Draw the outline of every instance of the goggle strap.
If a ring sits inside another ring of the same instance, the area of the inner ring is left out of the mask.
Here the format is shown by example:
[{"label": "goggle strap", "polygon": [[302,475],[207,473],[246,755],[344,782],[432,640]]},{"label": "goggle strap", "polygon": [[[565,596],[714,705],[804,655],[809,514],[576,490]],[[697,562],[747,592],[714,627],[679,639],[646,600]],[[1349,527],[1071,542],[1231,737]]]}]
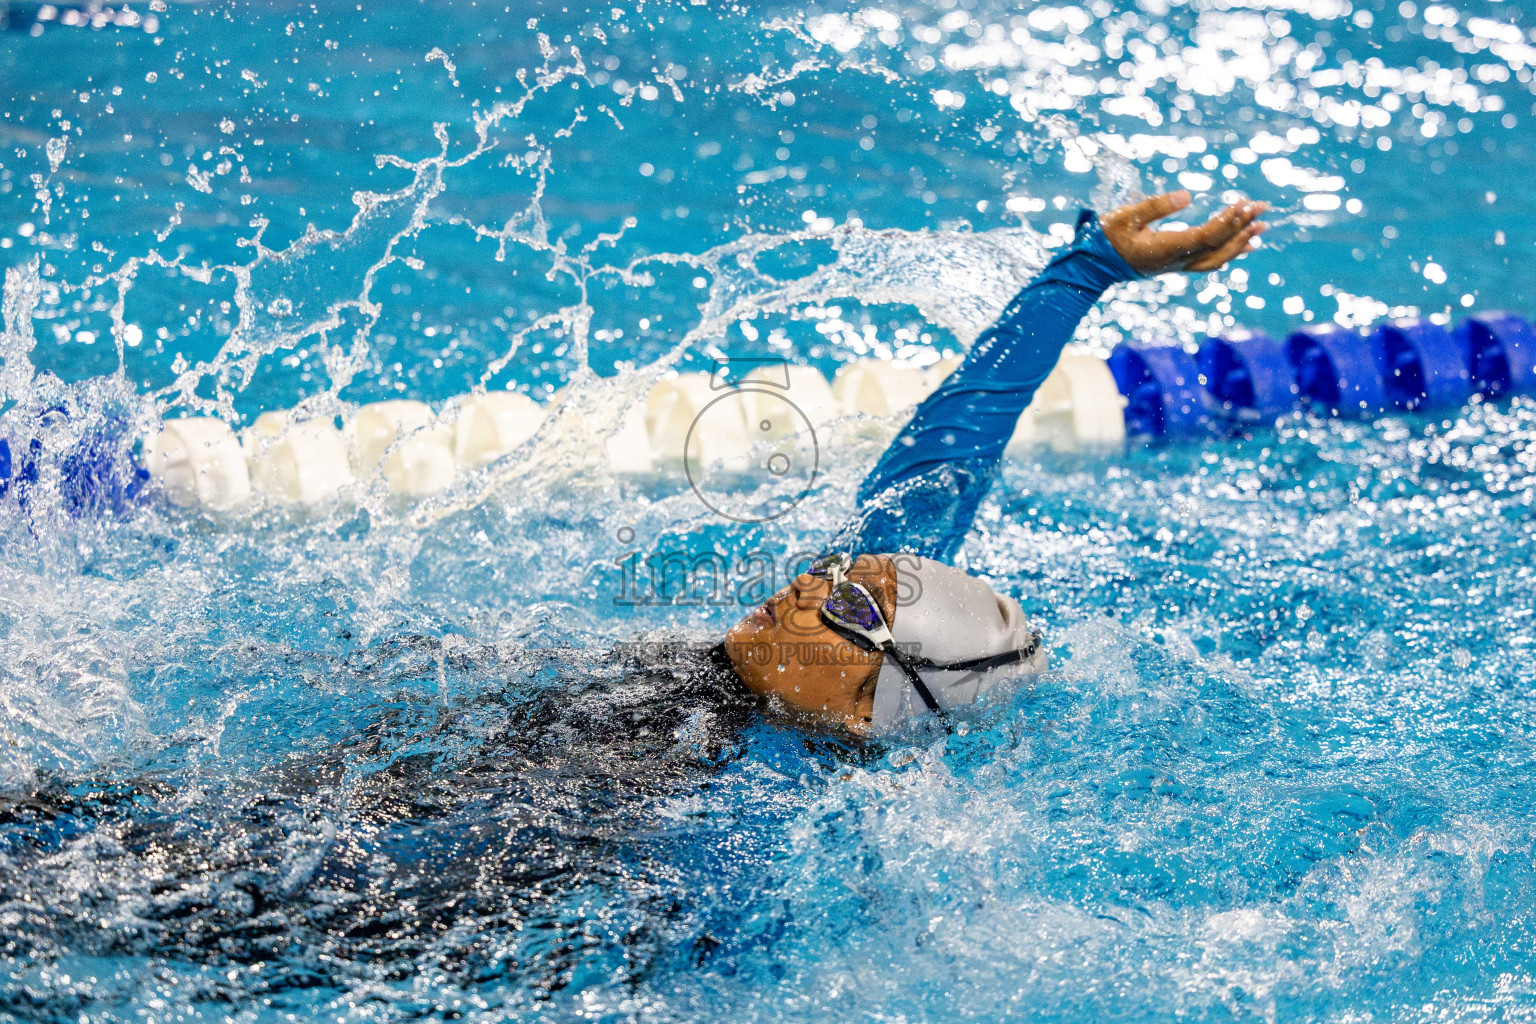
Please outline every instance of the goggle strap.
[{"label": "goggle strap", "polygon": [[1042,638],[1037,632],[1026,647],[1016,649],[985,657],[954,662],[938,663],[922,658],[911,659],[914,665],[932,670],[949,671],[987,671],[991,669],[1024,662],[1032,658],[1039,649]]},{"label": "goggle strap", "polygon": [[884,652],[894,658],[929,711],[947,723],[949,716],[936,699],[924,681],[908,659],[903,656],[892,642],[884,647]]}]

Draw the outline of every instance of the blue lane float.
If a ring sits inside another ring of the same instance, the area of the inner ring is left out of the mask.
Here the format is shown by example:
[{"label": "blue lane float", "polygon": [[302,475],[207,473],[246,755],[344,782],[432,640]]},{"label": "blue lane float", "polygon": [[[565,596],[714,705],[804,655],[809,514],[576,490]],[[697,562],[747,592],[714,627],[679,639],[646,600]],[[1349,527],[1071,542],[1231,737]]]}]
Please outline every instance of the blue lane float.
[{"label": "blue lane float", "polygon": [[1380,369],[1388,403],[1392,408],[1409,411],[1456,406],[1465,402],[1472,393],[1471,378],[1466,361],[1447,328],[1427,320],[1414,318],[1388,322],[1377,327],[1370,337],[1372,352]]},{"label": "blue lane float", "polygon": [[1210,399],[1200,384],[1200,373],[1195,361],[1183,348],[1173,345],[1147,345],[1126,341],[1117,347],[1107,361],[1118,388],[1128,402],[1124,412],[1126,436],[1150,439],[1168,439],[1198,436],[1209,432],[1212,422]]},{"label": "blue lane float", "polygon": [[[50,455],[38,437],[18,441],[13,451],[12,439],[0,438],[0,499],[13,492],[21,506],[28,505],[46,462],[55,460],[58,496],[66,512],[78,516],[99,512],[126,514],[145,497],[151,474],[133,457],[133,437],[127,420],[110,415],[95,429],[83,435],[77,444],[60,454]],[[41,411],[36,421],[44,429],[70,417],[64,409],[55,407]]]},{"label": "blue lane float", "polygon": [[148,470],[136,462],[132,454],[133,442],[128,423],[118,417],[108,419],[101,430],[91,433],[59,461],[60,491],[64,506],[71,514],[82,515],[94,512],[109,512],[122,516],[139,503],[151,476]]},{"label": "blue lane float", "polygon": [[1523,318],[1507,312],[1492,312],[1468,318],[1456,327],[1453,338],[1470,372],[1472,388],[1489,398],[1497,398],[1512,394],[1536,391],[1536,330]]},{"label": "blue lane float", "polygon": [[1305,328],[1289,335],[1285,342],[1285,353],[1294,372],[1300,399],[1318,406],[1332,415],[1343,417],[1366,417],[1378,414],[1388,406],[1386,386],[1370,345],[1358,332],[1331,324]]},{"label": "blue lane float", "polygon": [[1197,357],[1198,369],[1207,389],[1231,422],[1244,423],[1272,420],[1291,411],[1296,403],[1298,391],[1294,372],[1278,342],[1264,334],[1244,332],[1210,338],[1200,347]]}]

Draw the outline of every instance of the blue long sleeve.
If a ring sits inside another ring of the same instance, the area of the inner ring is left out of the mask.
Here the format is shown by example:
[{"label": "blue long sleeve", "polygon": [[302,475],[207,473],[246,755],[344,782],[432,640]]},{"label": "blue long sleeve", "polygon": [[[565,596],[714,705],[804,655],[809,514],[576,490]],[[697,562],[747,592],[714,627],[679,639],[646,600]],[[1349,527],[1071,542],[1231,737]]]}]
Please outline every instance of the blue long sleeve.
[{"label": "blue long sleeve", "polygon": [[1139,276],[1109,244],[1092,210],[1081,212],[1073,245],[1055,257],[1009,304],[997,322],[979,337],[959,367],[925,400],[864,481],[858,495],[860,510],[839,532],[833,548],[858,552],[907,552],[950,562],[968,534],[977,508],[995,478],[1002,455],[1022,413],[1054,366],[1081,319],[1108,286]]}]

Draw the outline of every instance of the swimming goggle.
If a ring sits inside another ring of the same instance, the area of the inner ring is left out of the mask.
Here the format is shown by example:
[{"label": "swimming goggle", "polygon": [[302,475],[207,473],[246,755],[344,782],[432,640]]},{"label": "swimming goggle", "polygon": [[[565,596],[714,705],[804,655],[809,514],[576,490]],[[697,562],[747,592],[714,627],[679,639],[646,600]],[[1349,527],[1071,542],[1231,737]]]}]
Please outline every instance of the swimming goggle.
[{"label": "swimming goggle", "polygon": [[886,619],[870,591],[862,585],[846,578],[855,561],[848,552],[838,552],[818,558],[805,570],[808,575],[830,579],[832,590],[820,609],[821,617],[832,630],[865,650],[880,650],[897,663],[929,710],[947,722],[948,716],[918,672],[918,667],[944,671],[981,671],[1029,660],[1039,648],[1042,638],[1036,631],[1027,646],[997,655],[951,663],[937,663],[921,658],[909,658],[897,647]]}]

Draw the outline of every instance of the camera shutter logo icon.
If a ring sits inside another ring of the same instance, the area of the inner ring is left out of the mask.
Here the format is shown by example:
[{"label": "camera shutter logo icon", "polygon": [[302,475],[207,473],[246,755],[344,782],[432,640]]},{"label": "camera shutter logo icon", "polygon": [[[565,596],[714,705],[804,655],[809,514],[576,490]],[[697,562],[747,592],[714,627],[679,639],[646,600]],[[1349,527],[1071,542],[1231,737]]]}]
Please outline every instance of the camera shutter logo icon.
[{"label": "camera shutter logo icon", "polygon": [[797,506],[813,488],[819,469],[819,447],[812,419],[797,401],[794,377],[810,373],[825,387],[819,373],[809,367],[793,367],[782,359],[728,359],[715,362],[710,378],[712,397],[691,422],[684,445],[684,471],[694,492],[707,507],[723,517],[743,524],[776,520]]}]

